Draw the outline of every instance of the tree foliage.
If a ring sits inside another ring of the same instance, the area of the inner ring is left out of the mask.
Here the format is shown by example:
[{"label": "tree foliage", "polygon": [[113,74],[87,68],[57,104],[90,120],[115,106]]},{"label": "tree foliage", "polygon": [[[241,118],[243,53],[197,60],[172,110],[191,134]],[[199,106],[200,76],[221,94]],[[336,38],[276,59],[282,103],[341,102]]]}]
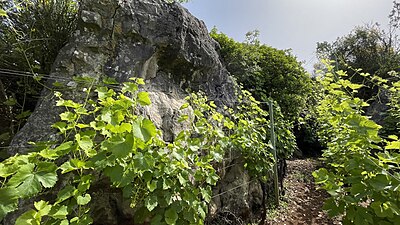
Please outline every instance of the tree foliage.
[{"label": "tree foliage", "polygon": [[[399,71],[400,69],[400,52],[397,45],[397,40],[393,30],[387,32],[378,25],[370,25],[357,27],[349,34],[338,39],[332,43],[324,42],[317,44],[317,56],[321,59],[328,59],[334,61],[336,69],[346,71],[349,76],[345,79],[349,79],[355,83],[360,84],[366,80],[357,73],[356,69],[361,69],[363,72],[376,75],[385,78],[390,78],[387,73],[392,70]],[[377,90],[372,87],[372,83],[364,82],[365,87],[359,91],[358,96],[366,100],[367,100],[376,95]]]},{"label": "tree foliage", "polygon": [[59,50],[67,41],[74,31],[78,6],[76,0],[51,0],[47,1],[33,0],[15,0],[11,1],[3,1],[0,6],[3,12],[0,28],[3,32],[0,36],[0,68],[4,68],[13,69],[18,68],[23,71],[48,74],[52,64]]},{"label": "tree foliage", "polygon": [[211,36],[219,43],[220,47],[219,52],[228,70],[246,90],[249,90],[257,100],[265,102],[271,97],[278,102],[286,118],[293,119],[297,117],[305,105],[307,96],[311,93],[311,81],[309,76],[301,65],[291,53],[287,50],[279,50],[263,44],[260,44],[257,32],[249,32],[246,36],[246,41],[242,43],[236,41],[222,33],[218,33],[216,29],[211,30]]},{"label": "tree foliage", "polygon": [[[14,135],[24,123],[26,119],[34,108],[39,97],[45,80],[41,80],[43,75],[49,74],[52,65],[59,51],[65,44],[75,29],[78,7],[76,0],[9,0],[0,2],[0,104],[0,122],[2,126],[0,129],[0,147],[6,146]],[[0,159],[4,157],[0,153]]]},{"label": "tree foliage", "polygon": [[[327,167],[320,169],[313,173],[317,183],[332,196],[325,203],[324,209],[328,210],[330,216],[342,215],[344,224],[362,225],[367,224],[396,224],[400,219],[400,200],[399,196],[400,184],[399,168],[400,162],[400,144],[399,137],[395,135],[382,136],[378,133],[382,127],[363,115],[363,107],[368,106],[367,102],[356,96],[358,90],[364,86],[348,80],[348,74],[342,70],[335,71],[334,66],[326,64],[327,70],[319,79],[322,90],[322,98],[318,106],[318,119],[321,129],[319,133],[320,137],[325,143],[327,148],[322,155]],[[400,84],[398,80],[388,89],[393,100],[390,105],[391,109],[399,109],[399,102]],[[357,74],[383,87],[387,81],[378,76],[373,76],[367,73]]]}]

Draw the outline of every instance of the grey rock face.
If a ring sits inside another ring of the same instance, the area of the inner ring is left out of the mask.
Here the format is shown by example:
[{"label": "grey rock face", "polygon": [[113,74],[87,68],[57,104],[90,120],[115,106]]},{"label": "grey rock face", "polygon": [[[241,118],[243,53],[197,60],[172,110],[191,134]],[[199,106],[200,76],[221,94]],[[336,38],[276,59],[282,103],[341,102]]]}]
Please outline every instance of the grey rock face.
[{"label": "grey rock face", "polygon": [[[83,0],[78,27],[72,40],[62,49],[53,66],[52,76],[60,77],[59,81],[72,88],[79,87],[75,82],[70,81],[73,76],[77,75],[97,78],[101,73],[124,82],[131,77],[143,77],[146,81],[145,89],[150,93],[153,104],[143,112],[162,130],[166,141],[172,141],[175,135],[185,127],[177,122],[179,108],[182,104],[188,90],[202,90],[219,104],[233,105],[235,85],[221,62],[215,49],[217,44],[209,37],[205,24],[194,17],[178,4],[170,4],[160,0]],[[211,216],[223,210],[234,212],[237,216],[248,217],[254,208],[259,208],[262,192],[259,183],[251,181],[240,161],[226,161],[226,165],[234,165],[224,174],[215,192],[220,193],[239,185],[243,186],[227,194],[216,197],[210,207]],[[55,105],[55,99],[52,93],[45,89],[41,100],[27,123],[12,141],[12,146],[24,145],[29,141],[59,140],[51,125],[59,119],[60,110]],[[93,193],[94,201],[101,203],[103,208],[96,209],[95,221],[99,224],[116,224],[130,219],[132,211],[127,209],[117,193],[105,193],[109,189],[105,188],[102,193]],[[78,100],[84,97],[73,91],[65,91],[63,97]],[[10,154],[23,153],[25,148],[10,148]],[[16,219],[9,217],[8,221]]]}]

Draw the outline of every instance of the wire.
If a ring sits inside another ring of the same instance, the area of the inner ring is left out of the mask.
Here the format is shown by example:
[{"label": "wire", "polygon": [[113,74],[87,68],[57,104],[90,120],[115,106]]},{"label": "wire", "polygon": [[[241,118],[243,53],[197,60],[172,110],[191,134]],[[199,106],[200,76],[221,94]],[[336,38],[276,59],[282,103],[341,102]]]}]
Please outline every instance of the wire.
[{"label": "wire", "polygon": [[241,187],[246,185],[258,179],[253,179],[249,181],[237,186],[230,189],[221,193],[215,195],[210,198],[215,198],[226,194]]}]

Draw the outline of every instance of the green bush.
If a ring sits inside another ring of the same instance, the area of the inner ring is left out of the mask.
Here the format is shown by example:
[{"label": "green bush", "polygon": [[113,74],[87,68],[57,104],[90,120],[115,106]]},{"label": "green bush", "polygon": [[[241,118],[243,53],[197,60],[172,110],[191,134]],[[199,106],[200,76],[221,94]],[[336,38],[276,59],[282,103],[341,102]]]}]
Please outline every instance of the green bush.
[{"label": "green bush", "polygon": [[[335,71],[333,66],[327,64],[327,71],[320,76],[320,83],[322,88],[323,97],[318,106],[318,119],[321,129],[319,135],[327,147],[323,154],[323,159],[326,163],[327,168],[320,169],[313,173],[317,183],[332,196],[325,202],[324,209],[328,210],[330,216],[343,215],[343,224],[354,224],[358,225],[373,224],[380,224],[384,225],[395,224],[400,220],[400,198],[399,194],[400,186],[399,166],[400,162],[400,142],[398,136],[392,135],[385,137],[380,136],[379,132],[382,127],[364,115],[363,107],[368,106],[366,102],[356,96],[358,90],[364,86],[350,82],[345,71]],[[382,78],[364,73],[358,74],[372,81],[378,79],[383,86],[385,82]],[[388,90],[394,93],[400,93],[400,85],[398,81]],[[393,106],[398,108],[400,102],[396,101]]]},{"label": "green bush", "polygon": [[[238,97],[239,103],[234,109],[226,108],[221,109],[201,94],[191,94],[186,99],[186,103],[181,106],[182,114],[177,121],[188,123],[189,128],[180,132],[171,144],[161,139],[161,131],[156,128],[152,121],[142,115],[136,114],[138,106],[145,107],[151,104],[148,92],[139,91],[138,86],[144,84],[143,79],[131,79],[135,82],[122,83],[122,88],[111,88],[105,84],[95,85],[94,80],[86,79],[89,83],[78,88],[85,100],[78,102],[63,98],[62,93],[56,92],[57,106],[66,109],[60,115],[60,121],[52,125],[64,139],[59,143],[37,143],[37,148],[29,153],[10,157],[0,163],[0,220],[9,213],[18,209],[18,200],[35,198],[32,209],[22,214],[17,220],[17,224],[69,224],[91,224],[93,220],[90,215],[92,204],[92,194],[91,185],[98,181],[96,174],[103,174],[110,182],[113,188],[118,188],[123,192],[123,196],[131,201],[131,207],[136,210],[135,221],[139,223],[151,218],[152,223],[171,224],[203,224],[212,195],[212,187],[220,179],[215,167],[221,163],[228,151],[236,151],[243,156],[246,168],[253,177],[263,180],[267,180],[274,162],[269,143],[269,127],[268,114],[259,107],[259,103],[246,91]],[[280,121],[279,109],[276,113],[278,142],[287,147],[281,149],[281,154],[290,154],[287,141],[291,140],[290,132]],[[56,198],[48,199],[44,196],[52,189]],[[190,112],[186,108],[192,108],[192,114],[184,114]],[[218,112],[223,110],[228,116]],[[57,186],[61,179],[63,185]]]},{"label": "green bush", "polygon": [[[77,1],[73,0],[8,0],[0,2],[0,112],[0,123],[3,125],[0,128],[0,148],[8,145],[14,135],[22,126],[27,118],[33,110],[38,100],[46,78],[43,81],[42,77],[49,74],[53,63],[60,49],[64,46],[75,29],[78,8]],[[0,151],[0,160],[4,157]]]},{"label": "green bush", "polygon": [[274,99],[279,104],[286,119],[293,121],[297,118],[300,112],[304,109],[308,95],[311,93],[311,80],[308,74],[294,56],[290,54],[290,51],[284,50],[279,50],[262,44],[258,41],[257,32],[247,34],[247,39],[244,43],[237,42],[223,33],[218,33],[216,29],[211,30],[211,36],[219,43],[220,47],[219,52],[229,72],[243,85],[244,89],[249,90],[256,99],[262,102],[267,102],[269,98]]}]

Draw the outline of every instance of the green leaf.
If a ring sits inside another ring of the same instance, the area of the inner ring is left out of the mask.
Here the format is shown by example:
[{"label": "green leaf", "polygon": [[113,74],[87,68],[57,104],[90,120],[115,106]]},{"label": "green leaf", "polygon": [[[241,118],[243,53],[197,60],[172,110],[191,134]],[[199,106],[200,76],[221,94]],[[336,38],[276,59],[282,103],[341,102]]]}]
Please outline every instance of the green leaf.
[{"label": "green leaf", "polygon": [[32,113],[32,112],[28,110],[29,111],[24,111],[21,113],[17,115],[16,116],[15,118],[19,120],[29,117]]},{"label": "green leaf", "polygon": [[106,84],[110,85],[111,84],[119,84],[119,83],[115,78],[109,77],[104,77],[103,79],[103,83]]},{"label": "green leaf", "polygon": [[391,187],[390,182],[390,181],[387,176],[382,174],[378,174],[378,175],[374,177],[369,180],[369,184],[377,191],[381,191]]},{"label": "green leaf", "polygon": [[63,120],[69,122],[73,122],[75,120],[76,116],[74,113],[70,112],[63,112],[65,113],[61,113],[60,116],[61,120]]},{"label": "green leaf", "polygon": [[209,201],[210,203],[212,191],[210,187],[209,186],[206,188],[200,188],[203,199],[208,203]]},{"label": "green leaf", "polygon": [[15,211],[18,207],[18,194],[15,190],[15,188],[11,188],[7,187],[9,188],[0,188],[0,222],[4,217],[4,216],[8,214],[10,212]]},{"label": "green leaf", "polygon": [[99,87],[95,90],[98,94],[98,98],[101,100],[103,100],[108,97],[111,97],[116,93],[112,90],[110,90],[106,87]]},{"label": "green leaf", "polygon": [[389,135],[388,138],[396,141],[400,139],[395,135]]},{"label": "green leaf", "polygon": [[35,195],[41,191],[42,189],[42,188],[39,181],[35,175],[33,174],[29,174],[31,175],[26,176],[24,181],[16,188],[16,190],[21,196],[26,197],[31,197]]},{"label": "green leaf", "polygon": [[164,225],[166,224],[162,222],[162,220],[163,216],[159,214],[155,215],[151,220],[151,225]]},{"label": "green leaf", "polygon": [[75,192],[76,188],[70,185],[67,186],[62,189],[62,190],[57,193],[57,199],[56,203],[60,203],[68,199],[74,195],[74,190]]},{"label": "green leaf", "polygon": [[64,122],[59,121],[59,122],[54,123],[51,127],[58,129],[61,133],[65,132],[66,130],[66,126],[68,125]]},{"label": "green leaf", "polygon": [[67,154],[71,151],[71,147],[73,146],[73,142],[71,141],[63,143],[54,149],[49,149],[47,148],[39,152],[39,155],[43,157],[44,158],[53,160],[57,159],[61,156],[63,156]]},{"label": "green leaf", "polygon": [[34,169],[35,165],[31,163],[29,163],[21,166],[16,174],[9,180],[8,185],[13,186],[11,187],[16,187],[22,183],[27,177],[31,175]]},{"label": "green leaf", "polygon": [[8,16],[6,11],[2,9],[0,9],[0,17],[7,17]]},{"label": "green leaf", "polygon": [[71,161],[68,161],[64,163],[59,167],[61,169],[61,173],[63,174],[79,169],[76,166],[71,163]]},{"label": "green leaf", "polygon": [[353,90],[355,90],[359,89],[365,85],[359,84],[349,83],[348,86],[350,88]]},{"label": "green leaf", "polygon": [[180,107],[180,111],[181,110],[185,109],[189,107],[189,103],[185,103]]},{"label": "green leaf", "polygon": [[177,176],[180,183],[183,187],[185,187],[187,183],[187,179],[186,179],[180,174],[177,175]]},{"label": "green leaf", "polygon": [[206,213],[204,209],[200,204],[198,207],[198,210],[197,210],[200,215],[200,218],[205,219],[206,217]]},{"label": "green leaf", "polygon": [[3,188],[0,188],[0,204],[7,204],[12,203],[16,200],[18,199],[18,193],[16,193],[14,187],[7,187]]},{"label": "green leaf", "polygon": [[40,215],[34,210],[33,209],[26,212],[19,217],[17,219],[15,223],[17,225],[40,225],[41,219]]},{"label": "green leaf", "polygon": [[134,219],[135,223],[142,224],[144,224],[146,219],[148,219],[151,214],[150,213],[147,209],[146,207],[141,207],[138,209],[137,210],[134,215]]},{"label": "green leaf", "polygon": [[133,123],[133,128],[132,126],[134,136],[144,141],[145,142],[147,142],[152,138],[156,136],[157,132],[156,128],[152,121],[148,119],[139,119]]},{"label": "green leaf", "polygon": [[82,192],[82,193],[87,191],[87,189],[88,191],[92,182],[92,175],[88,174],[90,175],[85,175],[80,178],[80,181],[77,188],[80,191],[78,192]]},{"label": "green leaf", "polygon": [[48,202],[42,200],[38,202],[34,202],[34,205],[36,209],[40,214],[42,216],[47,216],[50,211],[52,207]]},{"label": "green leaf", "polygon": [[391,142],[386,146],[385,147],[386,150],[393,149],[399,149],[400,151],[400,141],[394,141],[392,142]]},{"label": "green leaf", "polygon": [[372,202],[370,206],[374,211],[378,217],[391,217],[393,216],[393,212],[390,208],[389,204],[385,202],[383,203],[379,201],[374,201],[376,202]]},{"label": "green leaf", "polygon": [[7,99],[4,103],[4,104],[8,106],[13,106],[17,104],[17,103],[16,99],[12,98]]},{"label": "green leaf", "polygon": [[124,172],[124,168],[120,165],[116,165],[112,167],[107,167],[104,171],[105,174],[109,177],[111,181],[114,185],[118,185],[122,178]]},{"label": "green leaf", "polygon": [[49,188],[53,187],[56,183],[58,179],[56,172],[55,171],[53,172],[40,172],[36,173],[36,176],[38,180],[45,188]]},{"label": "green leaf", "polygon": [[1,202],[0,205],[0,221],[9,213],[14,211],[18,209],[18,200],[14,200],[14,202],[9,203]]},{"label": "green leaf", "polygon": [[104,147],[106,147],[108,151],[111,151],[113,155],[114,155],[118,158],[123,158],[127,156],[131,153],[133,152],[133,146],[134,142],[132,134],[127,134],[125,137],[117,136],[114,137],[108,141],[104,142]]},{"label": "green leaf", "polygon": [[77,141],[78,145],[82,150],[86,151],[92,148],[93,146],[93,142],[90,137],[86,136],[81,137],[80,134],[76,134],[75,137],[75,138]]},{"label": "green leaf", "polygon": [[157,187],[157,180],[153,180],[150,182],[149,180],[147,183],[147,187],[150,192],[153,192]]},{"label": "green leaf", "polygon": [[163,178],[163,190],[166,190],[172,187],[174,184],[172,180],[168,178]]},{"label": "green leaf", "polygon": [[27,164],[22,166],[21,166],[18,172],[9,180],[8,184],[12,187],[14,187],[21,197],[30,197],[40,192],[42,188],[40,184],[39,179],[41,178],[41,174],[34,173],[33,170],[35,166],[34,164]]},{"label": "green leaf", "polygon": [[77,204],[80,205],[84,205],[88,204],[91,200],[91,196],[88,194],[83,195],[85,196],[78,196],[76,200],[77,200]]},{"label": "green leaf", "polygon": [[67,100],[61,99],[57,101],[56,106],[63,106],[76,109],[82,107],[82,104],[76,103],[74,101],[70,100]]},{"label": "green leaf", "polygon": [[178,219],[178,215],[175,208],[172,207],[166,210],[164,216],[165,218],[165,222],[170,225],[171,225],[175,224]]},{"label": "green leaf", "polygon": [[152,195],[148,196],[147,196],[145,200],[145,205],[146,207],[150,212],[156,208],[158,204],[157,197],[158,196]]},{"label": "green leaf", "polygon": [[184,122],[184,121],[188,120],[189,116],[187,115],[181,115],[178,120],[178,123]]},{"label": "green leaf", "polygon": [[138,86],[134,83],[130,82],[127,82],[123,83],[122,93],[128,92],[133,93],[134,93],[138,90]]},{"label": "green leaf", "polygon": [[138,98],[138,103],[143,106],[151,105],[151,101],[149,97],[149,93],[147,92],[139,92],[137,96]]}]

